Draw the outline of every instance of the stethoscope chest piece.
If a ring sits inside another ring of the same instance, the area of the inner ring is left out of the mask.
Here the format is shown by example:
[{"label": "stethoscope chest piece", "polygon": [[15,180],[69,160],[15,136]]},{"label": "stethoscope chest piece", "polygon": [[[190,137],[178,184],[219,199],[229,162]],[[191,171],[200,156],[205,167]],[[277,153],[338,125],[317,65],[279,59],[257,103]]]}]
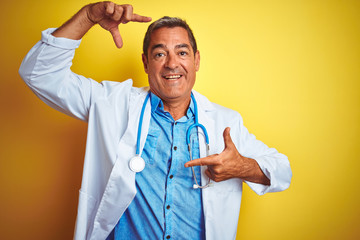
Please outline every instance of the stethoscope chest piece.
[{"label": "stethoscope chest piece", "polygon": [[131,170],[132,171],[138,173],[136,172],[141,172],[145,167],[145,162],[143,158],[139,156],[134,156],[134,157],[130,159],[129,163],[129,167]]}]

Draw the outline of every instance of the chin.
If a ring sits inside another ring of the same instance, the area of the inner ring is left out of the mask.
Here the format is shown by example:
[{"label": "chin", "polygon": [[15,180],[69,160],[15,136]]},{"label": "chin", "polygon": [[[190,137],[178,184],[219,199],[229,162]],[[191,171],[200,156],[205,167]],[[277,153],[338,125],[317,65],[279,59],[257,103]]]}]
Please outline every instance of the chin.
[{"label": "chin", "polygon": [[176,90],[164,91],[163,94],[164,92],[163,96],[165,96],[169,99],[183,98],[187,96],[190,96],[191,91],[187,93],[187,92],[181,90],[175,89]]}]

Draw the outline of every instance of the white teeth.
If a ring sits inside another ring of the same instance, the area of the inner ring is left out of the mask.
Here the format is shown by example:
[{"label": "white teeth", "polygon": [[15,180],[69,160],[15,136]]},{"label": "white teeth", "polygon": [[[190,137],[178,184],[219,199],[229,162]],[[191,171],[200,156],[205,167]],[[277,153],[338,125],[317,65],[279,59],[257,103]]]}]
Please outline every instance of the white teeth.
[{"label": "white teeth", "polygon": [[165,76],[166,79],[176,79],[181,77],[181,75],[173,75],[169,76]]}]

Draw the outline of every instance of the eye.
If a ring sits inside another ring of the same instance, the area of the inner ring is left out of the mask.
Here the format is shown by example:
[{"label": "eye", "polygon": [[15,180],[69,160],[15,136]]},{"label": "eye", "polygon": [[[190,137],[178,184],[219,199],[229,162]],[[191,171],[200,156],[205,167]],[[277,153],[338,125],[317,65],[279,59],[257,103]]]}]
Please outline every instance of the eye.
[{"label": "eye", "polygon": [[178,55],[183,56],[187,56],[189,54],[185,51],[182,51],[178,53],[180,54]]},{"label": "eye", "polygon": [[165,53],[161,52],[157,52],[159,53],[155,53],[154,56],[156,58],[160,58],[165,56]]},{"label": "eye", "polygon": [[166,52],[162,51],[157,51],[153,53],[153,57],[154,59],[158,59],[162,58],[166,56]]}]

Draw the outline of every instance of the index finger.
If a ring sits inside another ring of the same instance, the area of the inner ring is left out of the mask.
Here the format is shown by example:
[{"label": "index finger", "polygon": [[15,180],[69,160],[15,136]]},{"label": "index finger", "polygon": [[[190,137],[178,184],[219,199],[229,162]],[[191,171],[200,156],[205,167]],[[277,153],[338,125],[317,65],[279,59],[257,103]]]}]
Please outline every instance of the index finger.
[{"label": "index finger", "polygon": [[132,16],[131,21],[136,22],[149,22],[153,19],[150,17],[139,15],[134,13]]},{"label": "index finger", "polygon": [[218,162],[217,161],[213,156],[209,156],[207,157],[201,158],[192,160],[187,162],[184,166],[187,167],[197,166],[214,165]]}]

